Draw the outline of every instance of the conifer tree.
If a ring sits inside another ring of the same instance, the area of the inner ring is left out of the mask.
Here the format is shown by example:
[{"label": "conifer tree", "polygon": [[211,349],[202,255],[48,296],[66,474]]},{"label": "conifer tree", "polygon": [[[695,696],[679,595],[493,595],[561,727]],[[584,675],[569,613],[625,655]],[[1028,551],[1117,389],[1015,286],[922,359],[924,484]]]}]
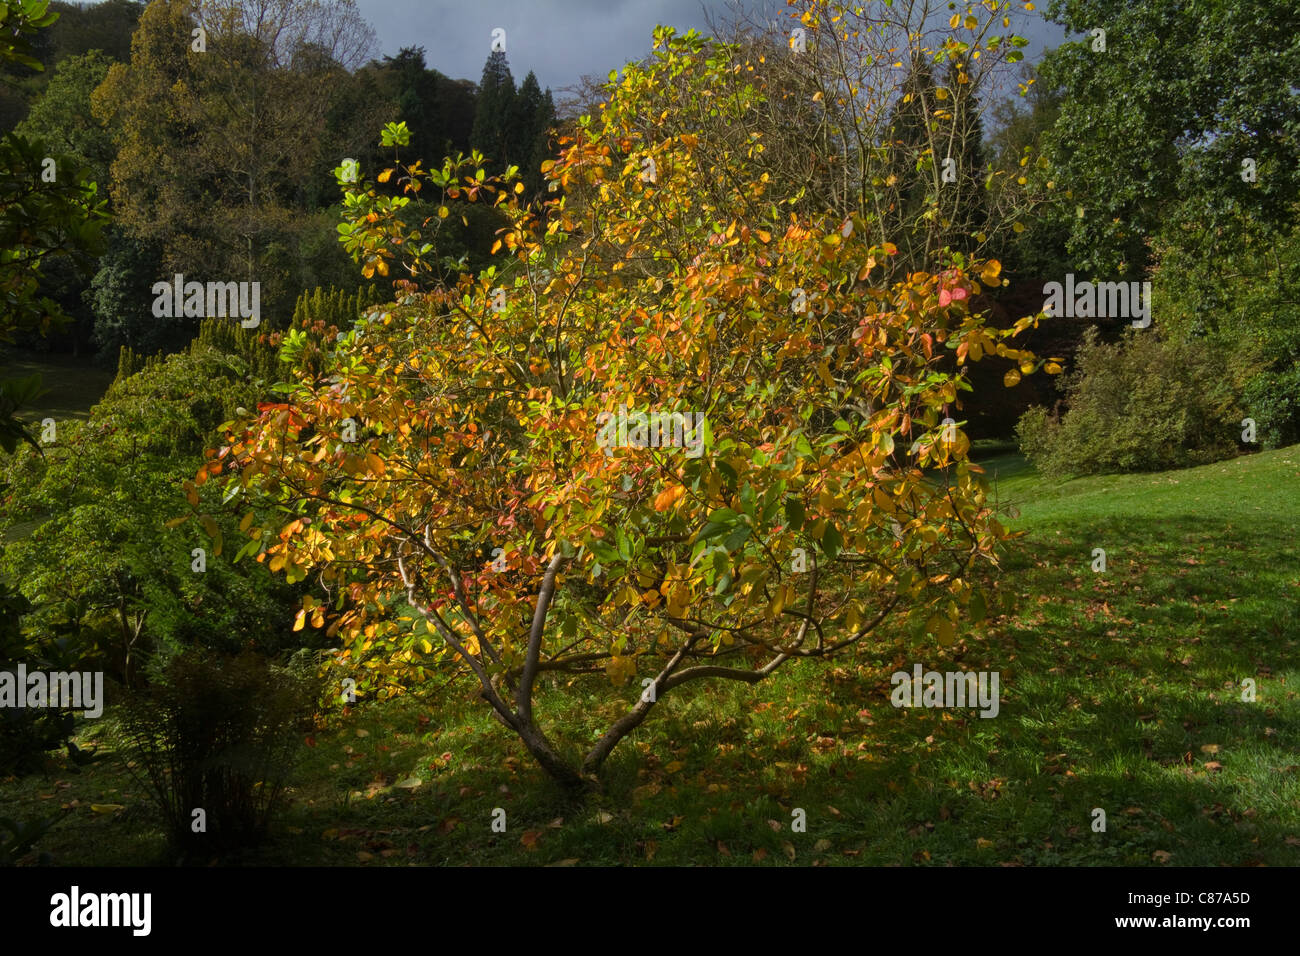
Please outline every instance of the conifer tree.
[{"label": "conifer tree", "polygon": [[509,164],[515,141],[515,132],[512,128],[516,115],[516,88],[504,51],[492,51],[486,61],[479,86],[474,123],[471,135],[471,145],[485,154],[493,171],[502,172]]}]

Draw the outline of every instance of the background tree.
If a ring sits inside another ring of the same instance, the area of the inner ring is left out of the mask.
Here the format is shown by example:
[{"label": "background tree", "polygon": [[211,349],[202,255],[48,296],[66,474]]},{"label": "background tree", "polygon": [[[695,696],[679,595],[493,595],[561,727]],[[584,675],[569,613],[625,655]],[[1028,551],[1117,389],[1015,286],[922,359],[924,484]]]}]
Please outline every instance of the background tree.
[{"label": "background tree", "polygon": [[520,87],[515,102],[515,118],[512,124],[517,132],[518,147],[514,156],[509,157],[509,162],[521,168],[527,196],[538,197],[544,189],[545,179],[541,172],[542,163],[553,158],[551,133],[556,121],[554,101],[550,90],[542,91],[534,73],[530,70]]},{"label": "background tree", "polygon": [[[1085,39],[1064,44],[1047,54],[1039,69],[1046,82],[1064,93],[1049,144],[1056,177],[1071,188],[1084,215],[1073,217],[1069,249],[1079,272],[1118,278],[1138,278],[1151,263],[1148,241],[1171,214],[1200,224],[1197,232],[1214,242],[1222,255],[1232,249],[1241,226],[1248,222],[1283,230],[1295,220],[1294,199],[1300,192],[1300,94],[1288,79],[1300,74],[1300,48],[1294,41],[1294,7],[1283,0],[1239,3],[1228,0],[1198,0],[1173,6],[1156,0],[1053,0],[1046,15]],[[1093,52],[1095,27],[1106,30],[1106,52]],[[1243,161],[1255,163],[1255,181],[1243,180]]]},{"label": "background tree", "polygon": [[517,115],[515,102],[517,94],[505,51],[492,51],[487,58],[477,92],[473,127],[470,138],[471,146],[486,155],[490,169],[499,173],[510,165],[523,132],[515,126]]},{"label": "background tree", "polygon": [[56,18],[48,26],[32,38],[30,53],[33,63],[0,62],[0,132],[10,131],[26,116],[31,106],[41,98],[54,68],[67,58],[82,56],[92,51],[98,51],[111,60],[122,61],[129,57],[131,36],[144,5],[133,0],[107,0],[84,4],[55,1],[47,5],[47,12]]},{"label": "background tree", "polygon": [[93,116],[90,104],[92,92],[104,81],[113,60],[96,49],[88,53],[68,57],[59,62],[44,92],[15,131],[20,135],[39,138],[57,151],[74,157],[87,168],[93,181],[106,193],[109,181],[108,170],[114,156],[112,137]]},{"label": "background tree", "polygon": [[[84,269],[90,256],[99,250],[106,218],[103,202],[97,198],[95,184],[87,182],[86,173],[72,157],[54,154],[40,141],[8,133],[0,141],[0,291],[0,346],[11,343],[19,331],[33,329],[44,331],[68,318],[52,298],[40,294],[41,283],[53,262],[63,258]],[[32,54],[34,35],[54,21],[44,0],[3,0],[5,29],[0,33],[0,63],[41,67]],[[11,453],[20,439],[36,444],[14,413],[34,398],[39,390],[39,379],[0,381],[0,448]]]},{"label": "background tree", "polygon": [[[304,224],[293,206],[299,170],[321,161],[335,167],[348,153],[319,135],[334,96],[348,87],[349,71],[363,63],[373,44],[373,32],[358,16],[353,0],[313,3],[303,0],[206,0],[196,3],[153,3],[144,13],[133,44],[131,64],[114,66],[93,99],[97,113],[116,133],[119,152],[112,168],[114,197],[124,227],[133,238],[160,240],[167,271],[262,282],[264,311],[287,313],[298,290],[271,253],[274,244],[294,242]],[[190,32],[201,26],[206,32],[206,52],[195,52]]]},{"label": "background tree", "polygon": [[110,237],[87,294],[94,317],[93,341],[102,359],[109,360],[117,356],[121,348],[126,347],[145,355],[176,351],[184,347],[192,338],[193,328],[182,318],[159,318],[153,314],[153,286],[163,273],[161,244],[157,241],[134,239],[115,231]]},{"label": "background tree", "polygon": [[406,123],[413,132],[411,147],[414,157],[422,159],[428,165],[440,161],[444,153],[443,147],[445,138],[439,101],[437,75],[426,68],[424,47],[406,47],[401,49],[396,57],[384,57],[384,63],[396,81],[397,119]]}]

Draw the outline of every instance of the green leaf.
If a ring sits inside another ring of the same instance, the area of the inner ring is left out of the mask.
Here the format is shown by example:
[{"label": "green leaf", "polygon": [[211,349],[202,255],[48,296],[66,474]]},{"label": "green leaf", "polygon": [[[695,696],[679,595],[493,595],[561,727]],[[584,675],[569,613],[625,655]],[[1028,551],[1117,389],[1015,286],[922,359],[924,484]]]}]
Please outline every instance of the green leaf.
[{"label": "green leaf", "polygon": [[832,522],[827,522],[821,541],[822,548],[830,560],[835,560],[843,546],[843,539],[841,534]]},{"label": "green leaf", "polygon": [[789,527],[795,531],[803,527],[805,516],[805,509],[801,500],[797,498],[787,498],[785,503],[784,510]]}]

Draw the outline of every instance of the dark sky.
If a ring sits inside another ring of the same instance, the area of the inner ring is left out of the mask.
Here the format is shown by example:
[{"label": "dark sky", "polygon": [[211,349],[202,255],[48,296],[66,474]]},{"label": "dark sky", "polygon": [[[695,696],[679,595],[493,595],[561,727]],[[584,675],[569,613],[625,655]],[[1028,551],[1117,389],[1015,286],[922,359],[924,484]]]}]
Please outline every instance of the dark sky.
[{"label": "dark sky", "polygon": [[[517,83],[532,69],[543,86],[556,90],[575,83],[583,73],[606,77],[609,71],[648,53],[655,24],[670,24],[682,32],[693,27],[707,33],[706,10],[720,20],[730,5],[720,0],[470,0],[357,0],[362,14],[375,28],[382,53],[392,55],[404,46],[425,46],[427,64],[452,77],[478,81],[490,49],[492,29],[499,27],[506,31],[506,52]],[[1041,21],[1036,13],[1025,16],[1017,29],[1032,41],[1025,51],[1028,59],[1037,59],[1046,42],[1055,45],[1065,36],[1057,26]],[[947,17],[946,4],[935,4]],[[785,10],[784,2],[769,8]]]}]

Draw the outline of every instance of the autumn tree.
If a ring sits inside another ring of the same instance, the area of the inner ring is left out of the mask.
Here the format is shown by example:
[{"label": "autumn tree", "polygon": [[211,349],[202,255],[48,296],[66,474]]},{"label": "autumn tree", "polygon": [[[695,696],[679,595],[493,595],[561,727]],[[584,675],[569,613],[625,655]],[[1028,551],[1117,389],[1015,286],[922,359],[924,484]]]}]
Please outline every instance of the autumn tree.
[{"label": "autumn tree", "polygon": [[304,220],[295,201],[300,168],[331,168],[347,156],[350,142],[320,135],[335,98],[347,90],[349,72],[364,62],[373,46],[373,30],[360,18],[353,0],[201,0],[167,3],[157,0],[146,9],[134,39],[130,64],[115,64],[93,98],[97,116],[116,132],[118,152],[112,167],[114,205],[130,237],[162,242],[167,270],[261,281],[265,297],[289,307],[296,291],[272,250],[276,244],[290,245],[301,238]]},{"label": "autumn tree", "polygon": [[[789,17],[763,22],[741,12],[712,26],[728,42],[730,66],[718,79],[731,87],[756,86],[767,93],[762,106],[742,116],[703,115],[708,140],[757,151],[772,177],[801,184],[799,212],[827,211],[838,224],[851,215],[879,241],[898,245],[893,277],[905,277],[910,269],[932,267],[948,248],[974,255],[1002,247],[1045,197],[1029,182],[1020,183],[1002,171],[987,171],[978,147],[983,114],[999,92],[1016,87],[1025,94],[1031,84],[1017,84],[1013,71],[1027,42],[1015,29],[1024,16],[1023,5],[1006,0],[942,5],[930,2],[849,4],[822,0],[791,4]],[[634,118],[636,130],[649,136],[659,117]]]},{"label": "autumn tree", "polygon": [[[705,137],[765,108],[765,89],[728,81],[736,49],[659,27],[651,62],[625,71],[599,117],[586,117],[546,173],[559,192],[540,219],[528,210],[513,170],[495,180],[468,162],[382,172],[443,199],[486,201],[510,217],[500,242],[512,261],[424,292],[409,290],[321,351],[300,335],[286,338],[281,357],[298,368],[284,402],[230,424],[228,437],[189,488],[224,474],[232,508],[282,508],[283,520],[252,519],[242,552],[313,588],[297,619],[340,638],[335,673],[382,697],[414,684],[441,659],[462,665],[483,701],[557,782],[577,792],[594,783],[612,750],[669,695],[724,679],[756,684],[790,661],[830,659],[857,646],[950,644],[999,607],[999,591],[985,573],[1006,534],[987,498],[956,413],[968,363],[994,353],[1017,362],[1007,385],[1044,365],[970,310],[974,296],[1002,280],[996,260],[885,279],[898,248],[819,214],[803,215],[799,184],[774,179],[749,138]],[[365,270],[419,277],[433,267],[430,247],[395,227],[411,195],[390,198],[366,181],[348,188],[342,238]],[[572,740],[533,706],[542,677],[572,680],[586,693],[603,684],[609,725],[596,742]],[[391,610],[401,601],[421,623],[412,631]],[[646,115],[663,125],[643,132]]]}]

